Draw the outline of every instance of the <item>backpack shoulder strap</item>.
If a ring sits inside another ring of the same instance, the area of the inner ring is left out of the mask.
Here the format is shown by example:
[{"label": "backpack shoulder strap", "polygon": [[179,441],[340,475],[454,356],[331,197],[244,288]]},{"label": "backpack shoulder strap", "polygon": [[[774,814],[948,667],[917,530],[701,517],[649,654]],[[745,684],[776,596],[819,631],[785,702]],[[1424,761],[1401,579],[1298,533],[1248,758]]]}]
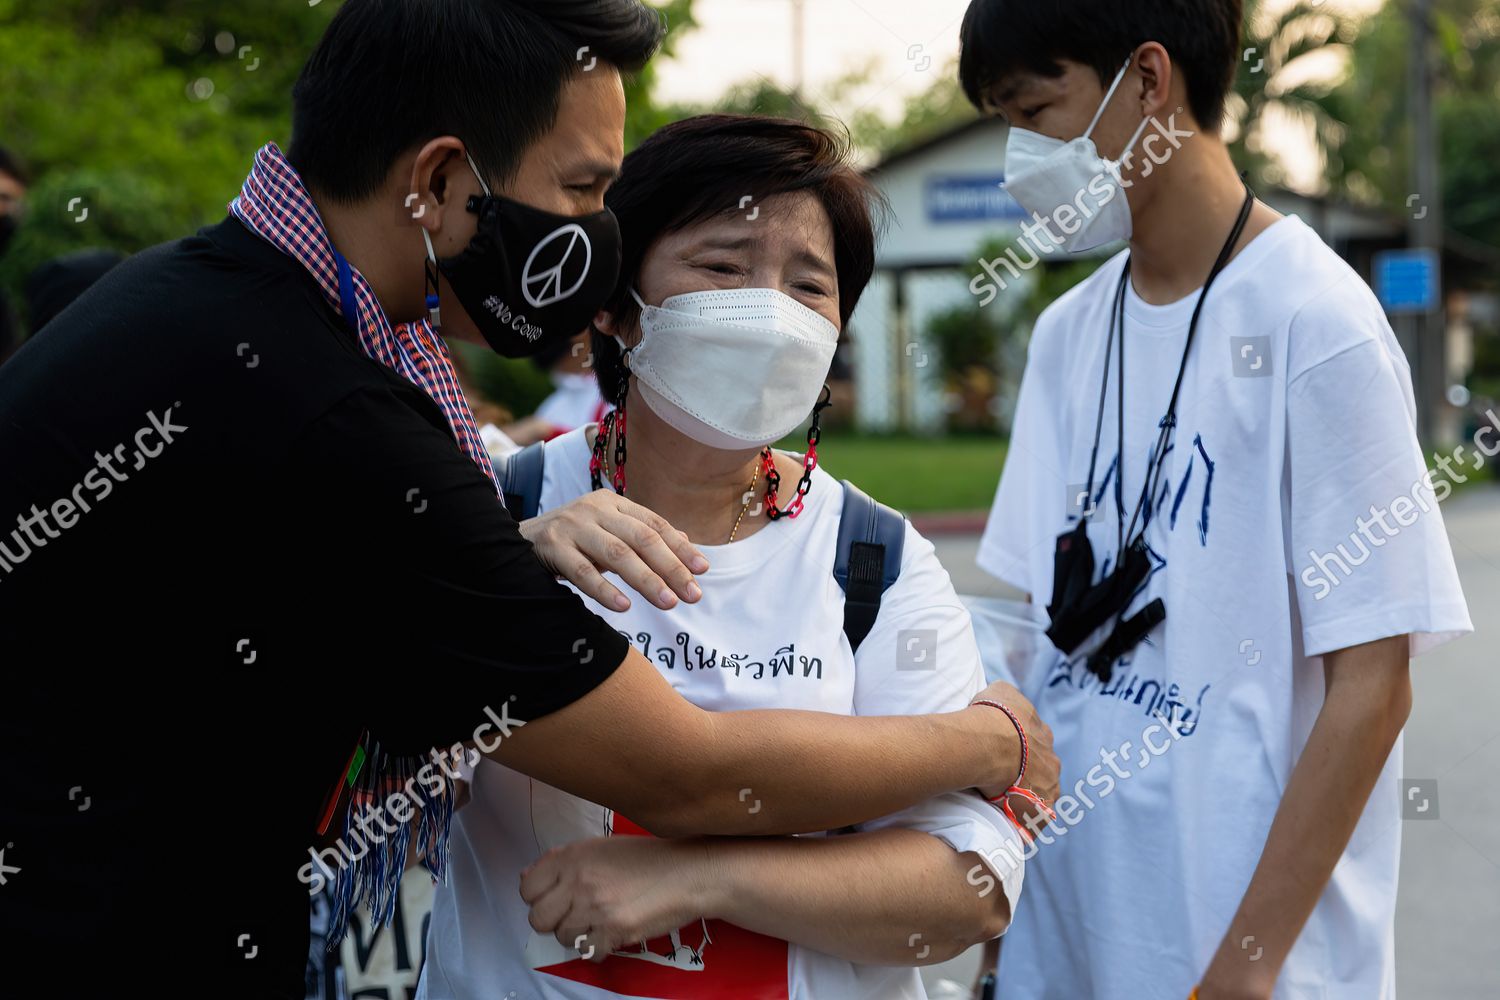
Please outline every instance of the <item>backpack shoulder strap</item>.
[{"label": "backpack shoulder strap", "polygon": [[545,442],[537,442],[500,460],[496,465],[506,506],[517,522],[537,517],[539,509],[544,476],[545,456]]},{"label": "backpack shoulder strap", "polygon": [[844,500],[838,535],[834,576],[846,595],[844,629],[855,652],[875,625],[884,594],[899,578],[907,521],[902,514],[876,501],[846,480],[843,484]]}]

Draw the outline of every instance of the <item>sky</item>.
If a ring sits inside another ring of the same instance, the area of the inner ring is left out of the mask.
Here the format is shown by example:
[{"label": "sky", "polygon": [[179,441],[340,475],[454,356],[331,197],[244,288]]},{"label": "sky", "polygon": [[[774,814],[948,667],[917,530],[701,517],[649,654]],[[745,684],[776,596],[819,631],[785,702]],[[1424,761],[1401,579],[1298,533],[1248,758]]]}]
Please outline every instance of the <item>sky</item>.
[{"label": "sky", "polygon": [[[859,97],[893,114],[905,97],[929,88],[933,78],[958,52],[958,30],[969,0],[805,0],[807,88],[818,95],[827,83],[875,59],[879,66],[871,93]],[[730,85],[762,74],[785,87],[793,82],[792,0],[696,0],[694,12],[700,26],[680,41],[676,59],[658,63],[658,96],[666,100],[713,101]],[[847,116],[857,105],[830,109]]]}]

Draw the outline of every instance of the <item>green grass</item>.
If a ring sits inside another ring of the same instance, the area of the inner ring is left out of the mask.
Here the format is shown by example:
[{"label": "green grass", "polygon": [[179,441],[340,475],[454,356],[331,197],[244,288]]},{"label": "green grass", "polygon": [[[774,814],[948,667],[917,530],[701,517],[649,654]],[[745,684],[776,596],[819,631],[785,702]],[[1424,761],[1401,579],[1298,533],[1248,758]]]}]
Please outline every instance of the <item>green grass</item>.
[{"label": "green grass", "polygon": [[[962,512],[988,510],[992,504],[1009,443],[999,437],[957,436],[934,438],[850,434],[847,430],[827,431],[820,449],[820,466],[838,479],[849,479],[872,496],[906,513]],[[1481,470],[1473,469],[1471,456],[1454,466],[1469,478],[1466,484],[1447,479],[1456,494],[1477,485],[1500,482],[1500,462],[1489,460]],[[806,448],[801,431],[778,444],[779,448],[800,454]],[[1447,478],[1438,469],[1435,478]],[[1444,455],[1453,449],[1440,449]]]},{"label": "green grass", "polygon": [[[820,466],[837,478],[850,480],[875,498],[906,513],[950,512],[988,510],[993,501],[1008,443],[999,437],[960,436],[932,438],[901,436],[850,436],[849,432],[829,431],[819,449]],[[789,439],[780,446],[799,453],[805,449],[805,440]]]}]

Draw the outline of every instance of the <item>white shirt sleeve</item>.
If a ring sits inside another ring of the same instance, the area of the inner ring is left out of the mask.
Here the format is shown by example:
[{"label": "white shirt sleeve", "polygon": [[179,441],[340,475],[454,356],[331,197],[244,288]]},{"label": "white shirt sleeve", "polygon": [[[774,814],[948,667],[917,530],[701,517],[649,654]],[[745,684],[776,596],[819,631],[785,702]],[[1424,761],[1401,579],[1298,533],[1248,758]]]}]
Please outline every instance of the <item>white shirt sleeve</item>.
[{"label": "white shirt sleeve", "polygon": [[[960,601],[930,542],[907,524],[900,578],[884,595],[877,621],[856,654],[854,713],[862,716],[940,713],[962,709],[984,686],[984,673],[968,613]],[[1024,874],[1023,846],[1018,833],[998,810],[973,791],[947,794],[859,827],[862,831],[898,827],[927,832],[960,852],[978,852],[995,875],[971,869],[967,881],[983,894],[993,891],[998,880],[1015,914]]]},{"label": "white shirt sleeve", "polygon": [[1381,311],[1365,290],[1339,288],[1306,306],[1292,322],[1287,394],[1287,451],[1285,490],[1287,544],[1306,654],[1314,656],[1395,635],[1410,634],[1413,657],[1472,629],[1439,506],[1453,488],[1440,469],[1431,480],[1416,434],[1409,372]]},{"label": "white shirt sleeve", "polygon": [[496,425],[487,423],[480,430],[480,438],[491,458],[496,460],[504,458],[521,450],[520,446],[500,429]]},{"label": "white shirt sleeve", "polygon": [[[1067,481],[1058,457],[1065,454],[1060,441],[1059,419],[1066,409],[1056,395],[1059,389],[1047,344],[1048,317],[1044,315],[1034,331],[1018,399],[1006,458],[993,506],[976,555],[977,566],[991,575],[1031,595],[1033,602],[1046,606],[1052,583],[1033,568],[1039,565],[1036,550],[1041,545],[1050,553],[1057,536],[1065,528]],[[1051,533],[1044,526],[1057,526]]]}]

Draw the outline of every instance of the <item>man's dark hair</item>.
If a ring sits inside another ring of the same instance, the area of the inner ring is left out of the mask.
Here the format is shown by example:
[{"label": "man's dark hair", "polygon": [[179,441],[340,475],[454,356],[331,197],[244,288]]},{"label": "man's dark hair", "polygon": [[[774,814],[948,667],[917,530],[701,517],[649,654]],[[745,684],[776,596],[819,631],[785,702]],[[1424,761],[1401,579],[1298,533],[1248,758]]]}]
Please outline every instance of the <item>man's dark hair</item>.
[{"label": "man's dark hair", "polygon": [[293,131],[289,159],[310,187],[338,201],[356,201],[376,193],[398,155],[442,134],[462,138],[490,184],[512,177],[526,149],[555,124],[563,83],[596,59],[625,73],[639,70],[657,50],[665,31],[660,15],[637,0],[346,0],[307,62],[294,89]]},{"label": "man's dark hair", "polygon": [[0,172],[13,178],[24,187],[29,187],[29,178],[24,168],[17,157],[4,147],[0,145]]},{"label": "man's dark hair", "polygon": [[960,80],[970,101],[981,110],[988,110],[987,98],[995,84],[1010,74],[1022,70],[1055,77],[1064,71],[1058,60],[1065,59],[1088,66],[1107,84],[1137,47],[1153,40],[1164,47],[1184,79],[1193,116],[1205,130],[1218,131],[1239,60],[1243,0],[1051,0],[1039,4],[1030,0],[972,0],[961,27]]},{"label": "man's dark hair", "polygon": [[[832,227],[842,326],[848,322],[874,271],[877,209],[883,216],[885,204],[877,189],[850,165],[847,138],[806,123],[784,119],[715,114],[695,117],[664,126],[625,158],[621,176],[606,195],[606,204],[618,217],[623,237],[621,277],[604,308],[615,316],[618,326],[630,327],[640,312],[631,294],[648,251],[661,237],[720,215],[747,212],[745,206],[782,194],[809,192],[822,203]],[[594,366],[604,395],[618,406],[622,371],[621,350],[614,340],[595,330],[592,339]]]}]

